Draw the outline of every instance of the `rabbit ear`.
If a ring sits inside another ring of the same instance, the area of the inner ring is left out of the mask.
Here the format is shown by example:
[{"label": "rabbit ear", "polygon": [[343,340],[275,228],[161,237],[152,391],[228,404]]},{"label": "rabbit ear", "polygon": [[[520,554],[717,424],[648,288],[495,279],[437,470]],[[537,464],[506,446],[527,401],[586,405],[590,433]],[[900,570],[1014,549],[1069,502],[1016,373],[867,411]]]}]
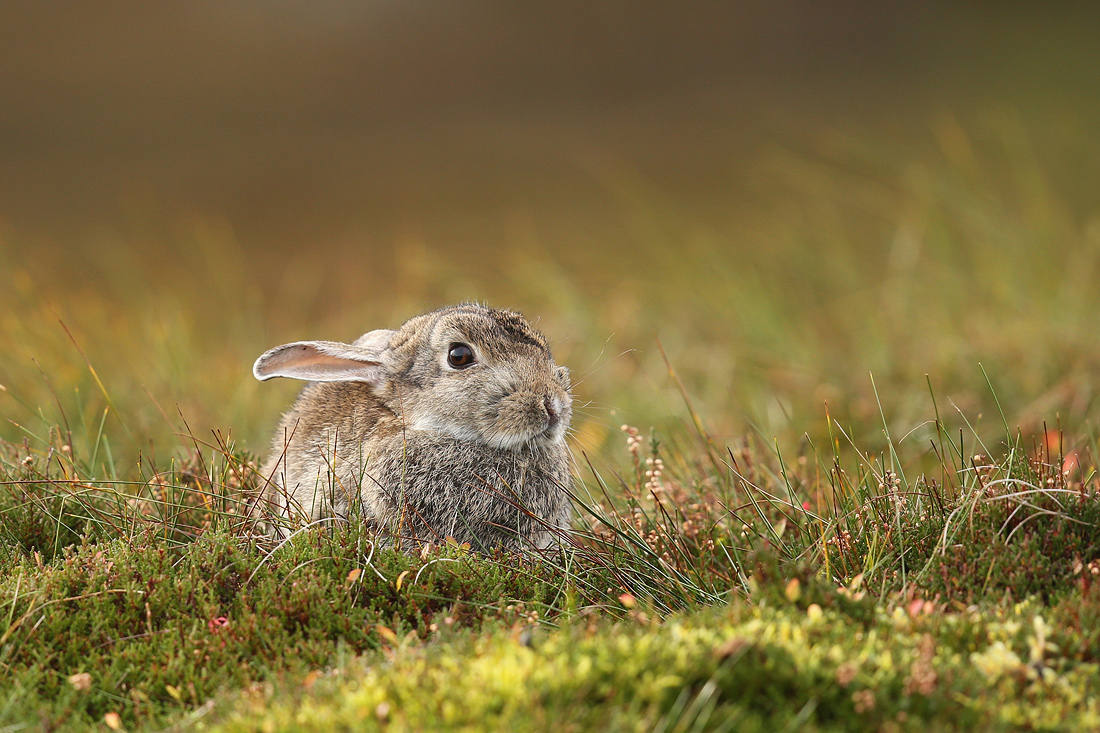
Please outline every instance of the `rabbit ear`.
[{"label": "rabbit ear", "polygon": [[326,341],[302,341],[278,346],[266,352],[254,363],[253,376],[262,381],[277,377],[285,377],[311,381],[353,381],[379,384],[385,379],[385,371],[380,362],[381,349],[361,348],[355,345]]},{"label": "rabbit ear", "polygon": [[353,346],[378,354],[387,349],[391,339],[396,331],[384,329],[377,329],[369,332],[363,335],[353,342]]}]

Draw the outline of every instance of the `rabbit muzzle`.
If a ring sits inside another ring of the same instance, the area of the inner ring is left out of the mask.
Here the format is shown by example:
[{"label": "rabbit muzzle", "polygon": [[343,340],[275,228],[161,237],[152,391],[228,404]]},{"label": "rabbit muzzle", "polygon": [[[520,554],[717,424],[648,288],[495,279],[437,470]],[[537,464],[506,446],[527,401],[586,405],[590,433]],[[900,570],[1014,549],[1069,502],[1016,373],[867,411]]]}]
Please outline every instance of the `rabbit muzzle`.
[{"label": "rabbit muzzle", "polygon": [[510,449],[518,449],[529,442],[547,445],[559,442],[563,439],[571,418],[571,399],[567,392],[554,390],[549,392],[517,391],[502,399],[495,410],[484,416],[488,418],[482,426],[482,433],[487,443]]}]

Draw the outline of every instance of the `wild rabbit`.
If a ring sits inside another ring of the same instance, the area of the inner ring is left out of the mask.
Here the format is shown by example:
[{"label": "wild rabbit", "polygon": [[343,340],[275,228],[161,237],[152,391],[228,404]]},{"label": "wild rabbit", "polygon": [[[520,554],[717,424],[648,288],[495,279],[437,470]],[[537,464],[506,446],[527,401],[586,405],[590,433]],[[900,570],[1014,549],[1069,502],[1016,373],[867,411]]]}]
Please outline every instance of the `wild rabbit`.
[{"label": "wild rabbit", "polygon": [[267,351],[253,365],[256,378],[290,377],[310,382],[281,421],[262,472],[269,482],[265,500],[275,517],[273,534],[284,536],[288,525],[332,516],[346,519],[355,505],[364,519],[406,547],[453,538],[477,549],[542,549],[554,543],[568,523],[570,508],[566,487],[570,477],[570,455],[564,440],[572,416],[569,371],[553,361],[546,339],[515,312],[462,303],[412,318],[397,330],[373,330],[351,344],[326,341],[294,342]]}]

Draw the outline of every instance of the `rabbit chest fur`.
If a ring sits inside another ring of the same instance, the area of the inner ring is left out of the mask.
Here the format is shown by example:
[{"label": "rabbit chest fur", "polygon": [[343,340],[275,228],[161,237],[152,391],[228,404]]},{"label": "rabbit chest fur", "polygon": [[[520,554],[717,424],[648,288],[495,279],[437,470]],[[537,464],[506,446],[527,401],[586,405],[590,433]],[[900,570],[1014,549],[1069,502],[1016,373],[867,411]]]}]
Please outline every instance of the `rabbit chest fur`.
[{"label": "rabbit chest fur", "polygon": [[359,518],[408,548],[452,537],[477,549],[541,549],[552,545],[567,527],[571,510],[567,491],[571,458],[564,439],[572,412],[567,369],[554,364],[545,339],[517,314],[476,305],[451,306],[410,320],[396,331],[372,331],[350,345],[336,342],[297,342],[272,349],[259,358],[253,371],[260,380],[282,375],[310,381],[276,431],[271,455],[261,470],[269,482],[265,498],[276,536],[297,524],[325,518]]}]

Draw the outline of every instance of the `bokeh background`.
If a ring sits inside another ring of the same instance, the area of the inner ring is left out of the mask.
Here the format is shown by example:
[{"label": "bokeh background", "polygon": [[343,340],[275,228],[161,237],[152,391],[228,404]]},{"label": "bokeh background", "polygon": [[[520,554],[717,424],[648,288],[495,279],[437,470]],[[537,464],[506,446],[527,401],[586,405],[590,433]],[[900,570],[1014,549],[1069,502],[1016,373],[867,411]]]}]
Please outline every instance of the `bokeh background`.
[{"label": "bokeh background", "polygon": [[348,339],[451,301],[475,299],[524,311],[545,331],[577,378],[576,448],[604,451],[622,423],[666,428],[689,417],[660,348],[710,430],[724,442],[750,433],[804,450],[827,435],[830,416],[860,440],[880,441],[884,428],[924,445],[937,410],[951,420],[1039,431],[1047,420],[1088,437],[1100,403],[1100,19],[1092,3],[959,2],[467,3],[271,0],[267,2],[5,3],[0,13],[0,437],[19,442],[92,444],[102,432],[117,436],[115,452],[170,453],[187,431],[205,440],[216,429],[258,453],[297,385],[254,383],[250,362],[271,345],[303,338]]}]

